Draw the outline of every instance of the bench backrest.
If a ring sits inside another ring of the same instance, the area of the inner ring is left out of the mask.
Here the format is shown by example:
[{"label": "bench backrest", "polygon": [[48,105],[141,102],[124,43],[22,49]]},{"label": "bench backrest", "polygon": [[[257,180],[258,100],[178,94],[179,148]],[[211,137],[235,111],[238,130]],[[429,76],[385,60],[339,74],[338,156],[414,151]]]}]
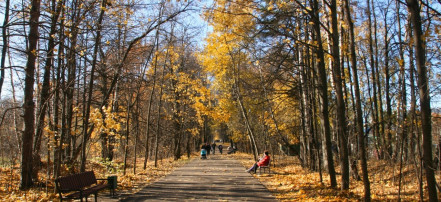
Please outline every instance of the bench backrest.
[{"label": "bench backrest", "polygon": [[271,164],[271,157],[266,165],[262,165],[265,166],[270,166]]},{"label": "bench backrest", "polygon": [[57,181],[60,190],[79,190],[83,188],[97,183],[97,181],[93,171],[88,171],[86,172],[80,173],[67,176],[58,178]]}]

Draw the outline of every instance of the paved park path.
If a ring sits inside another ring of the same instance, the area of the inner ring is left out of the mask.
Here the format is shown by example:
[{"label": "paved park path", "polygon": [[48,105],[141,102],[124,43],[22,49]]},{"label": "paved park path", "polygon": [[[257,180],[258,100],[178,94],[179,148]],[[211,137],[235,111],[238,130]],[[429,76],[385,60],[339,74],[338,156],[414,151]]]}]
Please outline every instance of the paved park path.
[{"label": "paved park path", "polygon": [[136,193],[126,197],[120,201],[130,202],[135,201],[277,201],[275,197],[255,178],[250,174],[246,172],[244,167],[240,163],[229,155],[220,155],[217,152],[217,155],[209,155],[208,160],[194,159],[182,167],[178,168],[168,175],[153,183],[145,187]]}]

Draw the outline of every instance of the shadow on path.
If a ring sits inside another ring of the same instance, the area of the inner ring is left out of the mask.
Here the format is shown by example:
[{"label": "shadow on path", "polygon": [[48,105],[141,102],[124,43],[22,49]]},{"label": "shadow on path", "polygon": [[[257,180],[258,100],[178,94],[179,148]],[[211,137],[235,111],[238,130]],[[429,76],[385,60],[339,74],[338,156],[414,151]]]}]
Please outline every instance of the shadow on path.
[{"label": "shadow on path", "polygon": [[239,162],[224,154],[225,155],[210,155],[207,160],[195,159],[191,161],[182,167],[178,168],[170,174],[156,182],[145,187],[138,192],[120,201],[122,201],[198,201],[216,200],[227,201],[277,201],[275,197],[256,179],[249,174],[245,172],[245,168]]}]

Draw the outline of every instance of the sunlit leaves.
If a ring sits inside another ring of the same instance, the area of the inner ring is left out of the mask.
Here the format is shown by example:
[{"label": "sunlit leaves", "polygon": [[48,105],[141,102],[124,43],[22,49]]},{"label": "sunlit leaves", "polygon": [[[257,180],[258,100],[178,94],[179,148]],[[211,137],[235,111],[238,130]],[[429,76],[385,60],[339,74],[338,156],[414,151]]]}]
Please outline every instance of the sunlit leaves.
[{"label": "sunlit leaves", "polygon": [[[123,124],[127,121],[123,118],[123,114],[121,113],[114,112],[112,109],[112,104],[111,104],[106,107],[103,107],[101,110],[97,108],[93,108],[92,107],[90,116],[89,121],[94,124],[94,129],[92,133],[92,139],[96,139],[100,138],[100,135],[105,134],[116,137],[118,139],[122,138],[122,137],[119,132],[120,132],[121,128],[121,124]],[[100,147],[99,143],[92,145],[92,149],[98,149],[94,147]]]},{"label": "sunlit leaves", "polygon": [[[231,97],[231,91],[234,81],[234,68],[237,68],[234,60],[246,60],[245,54],[236,53],[244,39],[241,35],[252,29],[253,23],[249,14],[244,14],[243,11],[250,12],[252,11],[246,6],[241,7],[236,5],[228,7],[228,12],[221,11],[231,2],[223,1],[217,1],[217,6],[212,12],[205,14],[213,26],[214,30],[206,39],[207,44],[205,47],[204,51],[199,54],[199,59],[206,72],[214,78],[211,80],[213,92],[216,92],[217,106],[218,109],[215,111],[221,112],[219,118],[228,119],[232,111],[231,109],[233,97]],[[240,12],[240,19],[238,16]]]},{"label": "sunlit leaves", "polygon": [[[293,121],[293,117],[299,117],[299,114],[293,106],[294,100],[285,95],[276,97],[272,97],[270,92],[265,99],[263,91],[261,76],[258,68],[271,68],[257,58],[254,62],[251,58],[254,53],[250,52],[248,45],[252,42],[253,37],[249,37],[256,29],[255,15],[257,6],[252,2],[226,1],[215,1],[215,8],[205,15],[213,27],[213,32],[208,35],[204,49],[199,55],[199,59],[204,68],[213,78],[211,87],[215,93],[215,97],[217,101],[216,109],[229,114],[228,124],[234,141],[246,141],[245,129],[243,125],[242,115],[238,107],[236,89],[244,90],[242,99],[245,104],[250,117],[257,117],[253,124],[259,123],[263,123],[268,126],[269,134],[273,135],[278,132],[290,136],[291,143],[296,143],[298,139],[296,134],[292,134],[292,130],[297,122]],[[271,11],[277,9],[284,10],[292,8],[292,3],[281,1],[271,1],[266,3],[266,9]],[[284,92],[289,91],[288,87],[283,85],[271,86],[267,87],[272,90]],[[291,46],[293,43],[289,37],[276,42],[280,42]],[[272,117],[267,104],[276,106],[278,107],[271,109],[276,118]],[[290,29],[286,24],[279,24],[280,29]],[[268,99],[270,103],[264,100]]]}]

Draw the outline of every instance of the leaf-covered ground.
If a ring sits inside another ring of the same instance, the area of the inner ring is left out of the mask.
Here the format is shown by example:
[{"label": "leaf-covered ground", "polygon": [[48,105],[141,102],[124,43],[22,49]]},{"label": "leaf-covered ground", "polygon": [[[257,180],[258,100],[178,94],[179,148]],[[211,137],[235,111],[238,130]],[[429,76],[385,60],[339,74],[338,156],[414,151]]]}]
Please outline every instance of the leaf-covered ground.
[{"label": "leaf-covered ground", "polygon": [[[294,157],[281,157],[277,156],[271,161],[275,163],[275,167],[271,167],[271,174],[265,174],[259,175],[259,171],[255,176],[279,199],[283,201],[361,201],[364,195],[363,182],[354,180],[351,176],[350,191],[340,191],[340,180],[339,167],[336,168],[337,174],[338,188],[334,189],[330,187],[329,176],[323,171],[323,183],[320,182],[320,177],[319,172],[313,172],[307,169],[303,169],[300,165],[299,161]],[[394,201],[398,200],[399,174],[399,164],[392,164],[387,162],[370,160],[368,163],[369,167],[369,177],[371,185],[371,195],[373,201]],[[419,201],[418,188],[418,178],[414,171],[415,165],[405,165],[402,170],[403,176],[400,198],[404,201]],[[252,156],[247,154],[236,154],[237,158],[242,160],[242,164],[246,167],[250,167],[253,163]],[[440,174],[437,170],[437,181],[440,182]]]},{"label": "leaf-covered ground", "polygon": [[[94,170],[95,174],[97,178],[105,178],[108,176],[118,176],[118,186],[117,193],[126,192],[133,193],[140,189],[146,185],[155,181],[161,177],[167,175],[176,167],[184,164],[188,159],[184,157],[178,161],[174,161],[171,159],[164,159],[158,162],[158,167],[154,167],[154,162],[149,162],[146,170],[143,170],[143,159],[138,159],[136,174],[133,174],[133,166],[128,166],[126,170],[126,175],[123,176],[122,163],[115,163],[109,166],[113,169],[108,169],[106,164],[95,161],[88,162],[87,170]],[[54,193],[54,178],[47,178],[47,171],[44,167],[39,174],[40,181],[37,186],[27,191],[20,191],[19,188],[20,175],[19,165],[15,165],[12,167],[0,167],[0,201],[58,201],[58,194]],[[68,173],[65,169],[62,173]]]},{"label": "leaf-covered ground", "polygon": [[[298,160],[294,157],[287,157],[275,156],[272,161],[276,165],[270,169],[272,174],[253,175],[257,178],[281,201],[360,201],[363,197],[363,185],[362,181],[357,181],[351,178],[351,185],[349,191],[342,191],[338,188],[334,189],[329,187],[329,176],[323,171],[323,183],[320,182],[320,177],[319,172],[314,172],[301,167]],[[146,185],[153,182],[169,173],[175,168],[185,163],[189,160],[185,158],[176,162],[171,159],[165,159],[159,162],[159,166],[155,168],[153,162],[149,162],[148,169],[144,171],[142,159],[138,160],[136,174],[133,174],[133,167],[128,167],[126,171],[126,175],[123,175],[122,167],[122,163],[111,164],[114,171],[107,169],[105,164],[91,161],[88,166],[88,170],[93,169],[98,178],[104,178],[111,175],[118,175],[118,193],[134,193]],[[19,175],[19,165],[15,165],[12,170],[11,167],[0,167],[0,201],[54,201],[58,200],[58,195],[54,193],[54,179],[47,177],[47,173],[44,168],[40,173],[40,181],[39,186],[26,191],[20,191],[18,188],[20,178]],[[398,199],[399,171],[399,164],[392,164],[388,162],[371,160],[369,163],[369,174],[371,185],[372,201],[395,201]],[[415,165],[405,165],[403,168],[403,176],[401,194],[402,201],[419,201],[418,188],[418,178],[415,173]],[[234,155],[247,168],[253,164],[252,155],[239,153]],[[437,181],[441,181],[439,171],[437,171]],[[338,173],[337,178],[338,184],[341,176]],[[335,169],[339,172],[339,166]]]}]

